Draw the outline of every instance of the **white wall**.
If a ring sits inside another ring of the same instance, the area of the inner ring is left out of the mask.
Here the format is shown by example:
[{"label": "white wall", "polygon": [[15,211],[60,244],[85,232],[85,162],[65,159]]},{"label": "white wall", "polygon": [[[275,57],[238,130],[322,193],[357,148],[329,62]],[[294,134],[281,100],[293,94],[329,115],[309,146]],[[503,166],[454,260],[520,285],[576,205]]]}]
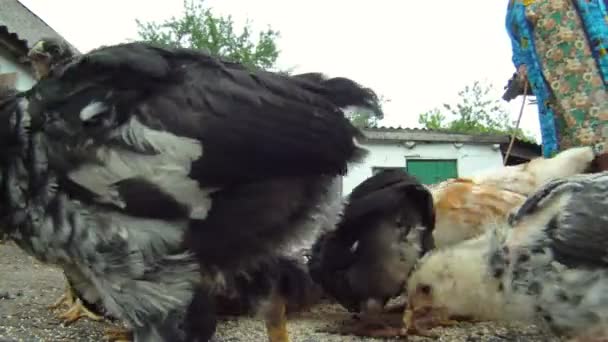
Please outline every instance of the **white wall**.
[{"label": "white wall", "polygon": [[343,195],[349,194],[354,187],[372,175],[372,167],[406,167],[406,159],[457,159],[457,166],[458,176],[464,177],[469,176],[476,172],[486,169],[499,167],[503,165],[502,155],[500,149],[493,149],[491,144],[463,144],[459,149],[452,143],[429,143],[417,142],[415,146],[411,149],[401,144],[393,143],[380,144],[376,143],[363,145],[370,151],[363,163],[351,166],[348,173],[343,179]]},{"label": "white wall", "polygon": [[21,91],[28,90],[34,85],[35,81],[33,77],[29,74],[28,69],[21,65],[17,63],[11,55],[0,49],[0,74],[7,73],[18,72],[16,88]]}]

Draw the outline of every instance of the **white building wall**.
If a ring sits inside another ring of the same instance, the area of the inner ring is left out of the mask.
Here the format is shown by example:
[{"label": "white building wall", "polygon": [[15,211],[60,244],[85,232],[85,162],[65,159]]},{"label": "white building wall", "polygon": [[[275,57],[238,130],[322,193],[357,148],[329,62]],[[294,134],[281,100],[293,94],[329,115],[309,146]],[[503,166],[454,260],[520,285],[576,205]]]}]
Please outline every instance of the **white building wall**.
[{"label": "white building wall", "polygon": [[494,148],[492,144],[458,144],[459,148],[453,143],[425,143],[417,142],[413,148],[409,148],[401,144],[393,143],[375,144],[363,144],[369,150],[369,154],[361,164],[351,166],[347,175],[343,177],[343,195],[349,194],[353,188],[372,175],[372,167],[406,167],[406,159],[457,159],[458,176],[465,177],[486,169],[500,167],[503,163],[502,155],[500,149]]},{"label": "white building wall", "polygon": [[20,91],[28,90],[34,85],[35,81],[33,77],[29,72],[27,68],[21,65],[12,57],[7,53],[0,48],[0,74],[17,72],[18,75],[17,78],[16,88]]}]

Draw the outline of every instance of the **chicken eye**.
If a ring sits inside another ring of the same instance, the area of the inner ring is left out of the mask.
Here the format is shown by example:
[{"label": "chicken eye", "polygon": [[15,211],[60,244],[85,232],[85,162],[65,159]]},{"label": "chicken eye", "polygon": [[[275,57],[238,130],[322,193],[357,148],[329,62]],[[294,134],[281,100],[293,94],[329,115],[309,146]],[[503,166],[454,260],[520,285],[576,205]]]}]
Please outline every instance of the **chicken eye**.
[{"label": "chicken eye", "polygon": [[86,127],[93,127],[100,126],[104,121],[106,112],[103,112],[83,122],[83,126]]},{"label": "chicken eye", "polygon": [[426,284],[423,284],[419,286],[419,290],[422,294],[426,295],[430,295],[432,291],[432,287],[431,286]]}]

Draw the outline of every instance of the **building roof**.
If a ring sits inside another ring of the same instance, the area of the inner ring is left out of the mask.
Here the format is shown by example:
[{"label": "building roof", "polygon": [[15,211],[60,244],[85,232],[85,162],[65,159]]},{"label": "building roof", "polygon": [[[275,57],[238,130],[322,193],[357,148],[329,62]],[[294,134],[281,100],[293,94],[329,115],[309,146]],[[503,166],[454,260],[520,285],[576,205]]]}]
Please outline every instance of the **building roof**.
[{"label": "building roof", "polygon": [[27,8],[27,7],[17,0],[1,0],[0,23],[0,37],[8,41],[14,50],[12,52],[21,56],[25,55],[32,45],[42,38],[48,37],[62,40],[67,42],[70,47],[77,53],[80,53],[75,47],[68,42],[58,33],[39,17]]},{"label": "building roof", "polygon": [[[485,144],[499,144],[504,157],[511,138],[509,135],[484,134],[468,134],[444,130],[433,130],[422,128],[382,127],[369,127],[361,129],[369,142],[394,142],[401,143],[409,141],[416,142],[437,142],[460,143]],[[509,160],[515,163],[532,159],[541,155],[542,151],[541,145],[516,138],[513,145],[510,155]]]},{"label": "building roof", "polygon": [[450,142],[473,143],[481,143],[500,144],[509,142],[510,137],[506,135],[484,134],[468,134],[443,130],[432,130],[420,128],[386,127],[376,127],[372,128],[364,128],[363,131],[367,139],[371,141],[387,141],[402,142],[406,141],[429,142]]}]

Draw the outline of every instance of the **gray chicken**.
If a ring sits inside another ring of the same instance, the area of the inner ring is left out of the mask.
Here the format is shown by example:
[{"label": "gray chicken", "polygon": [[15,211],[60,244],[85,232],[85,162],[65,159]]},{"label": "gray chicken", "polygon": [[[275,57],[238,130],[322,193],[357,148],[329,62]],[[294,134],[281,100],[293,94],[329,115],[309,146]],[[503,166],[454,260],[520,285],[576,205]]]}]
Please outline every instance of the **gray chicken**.
[{"label": "gray chicken", "polygon": [[[510,219],[512,228],[502,248],[492,254],[491,263],[493,274],[503,281],[508,296],[529,296],[533,301],[539,321],[556,333],[584,341],[604,341],[608,336],[608,331],[602,329],[608,324],[608,215],[608,202],[605,197],[608,192],[608,172],[584,174],[563,178],[549,182],[530,197]],[[594,336],[585,336],[597,330],[598,334]]]},{"label": "gray chicken", "polygon": [[[97,49],[57,66],[28,92],[7,97],[1,109],[2,130],[3,196],[2,207],[11,238],[32,255],[45,262],[77,268],[103,302],[105,309],[128,324],[136,341],[208,340],[215,328],[212,294],[221,289],[227,277],[279,256],[282,248],[329,222],[336,222],[341,208],[329,186],[366,152],[356,142],[363,135],[345,118],[342,107],[361,106],[381,114],[375,93],[345,78],[326,78],[319,74],[288,76],[262,71],[251,71],[236,63],[219,60],[201,52],[185,49],[166,49],[143,43],[131,43]],[[285,300],[280,291],[272,292],[266,318],[270,341],[288,342],[285,321]]]},{"label": "gray chicken", "polygon": [[47,38],[43,38],[36,42],[28,52],[27,58],[32,65],[35,75],[38,80],[47,76],[54,67],[72,58],[76,54],[65,41],[49,37]]},{"label": "gray chicken", "polygon": [[432,235],[435,224],[435,219],[432,195],[422,184],[402,170],[385,170],[374,175],[357,186],[348,197],[346,206],[341,220],[336,229],[325,234],[314,244],[309,266],[312,278],[322,286],[325,291],[351,312],[359,312],[363,314],[361,322],[338,329],[326,329],[333,332],[370,336],[381,334],[384,326],[381,313],[389,300],[401,294],[408,276],[416,263],[425,253],[433,248],[433,239]]}]

